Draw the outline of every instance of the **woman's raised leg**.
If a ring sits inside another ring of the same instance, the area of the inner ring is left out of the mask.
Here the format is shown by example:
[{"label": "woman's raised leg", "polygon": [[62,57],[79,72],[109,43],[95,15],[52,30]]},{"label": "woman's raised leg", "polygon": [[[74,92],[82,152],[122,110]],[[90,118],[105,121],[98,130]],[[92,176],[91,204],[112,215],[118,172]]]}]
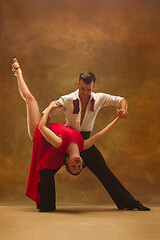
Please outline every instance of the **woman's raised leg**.
[{"label": "woman's raised leg", "polygon": [[22,71],[18,62],[16,58],[13,58],[12,63],[12,68],[15,73],[15,75],[17,78],[18,87],[20,94],[26,103],[27,113],[27,121],[28,133],[31,139],[32,141],[33,139],[35,130],[37,125],[40,121],[41,117],[40,116],[39,108],[37,102],[34,97],[31,93],[26,84],[23,78]]}]

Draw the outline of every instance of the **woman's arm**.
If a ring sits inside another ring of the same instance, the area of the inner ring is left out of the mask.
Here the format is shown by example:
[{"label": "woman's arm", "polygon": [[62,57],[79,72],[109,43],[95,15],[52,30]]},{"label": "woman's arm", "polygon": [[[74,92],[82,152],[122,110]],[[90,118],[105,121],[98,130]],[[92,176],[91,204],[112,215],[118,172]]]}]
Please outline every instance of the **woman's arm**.
[{"label": "woman's arm", "polygon": [[53,103],[52,101],[52,105],[49,105],[41,119],[41,120],[39,124],[39,128],[41,132],[47,141],[56,148],[60,147],[62,143],[62,141],[61,137],[59,137],[55,134],[46,126],[48,123],[48,117],[50,112],[53,108],[57,108],[61,106],[58,106],[55,102]]},{"label": "woman's arm", "polygon": [[120,122],[122,118],[119,116],[114,120],[102,130],[96,134],[94,135],[90,138],[86,140],[84,140],[84,150],[85,150],[91,147],[94,143],[98,141],[103,137],[108,134],[111,130],[112,129]]}]

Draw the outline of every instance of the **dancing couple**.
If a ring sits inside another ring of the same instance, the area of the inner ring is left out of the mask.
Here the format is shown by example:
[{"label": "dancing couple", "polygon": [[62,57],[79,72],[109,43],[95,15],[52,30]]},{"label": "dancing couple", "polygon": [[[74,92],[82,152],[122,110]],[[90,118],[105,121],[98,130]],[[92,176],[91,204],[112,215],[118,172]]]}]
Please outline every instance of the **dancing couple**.
[{"label": "dancing couple", "polygon": [[[13,58],[12,63],[12,69],[17,79],[18,87],[20,94],[26,103],[28,133],[33,143],[33,147],[31,163],[27,187],[26,195],[34,201],[35,201],[40,212],[56,211],[55,183],[54,178],[55,173],[64,165],[66,165],[66,170],[73,175],[77,175],[82,171],[83,164],[89,168],[98,178],[108,192],[118,208],[120,209],[148,211],[151,210],[140,203],[141,202],[135,200],[131,194],[127,191],[114,175],[108,167],[103,157],[94,144],[103,137],[123,119],[128,116],[127,107],[127,101],[123,98],[103,93],[94,93],[93,90],[95,86],[95,75],[90,72],[85,72],[80,75],[78,83],[78,90],[70,94],[63,96],[59,99],[52,102],[44,111],[41,119],[39,108],[37,102],[24,81],[21,68],[16,58]],[[111,123],[98,133],[91,137],[90,136],[90,132],[92,131],[96,117],[100,109],[109,105],[120,107],[117,111],[117,116]],[[50,118],[58,111],[64,111],[66,118],[66,124],[65,126],[59,123],[54,123],[50,124]]]}]

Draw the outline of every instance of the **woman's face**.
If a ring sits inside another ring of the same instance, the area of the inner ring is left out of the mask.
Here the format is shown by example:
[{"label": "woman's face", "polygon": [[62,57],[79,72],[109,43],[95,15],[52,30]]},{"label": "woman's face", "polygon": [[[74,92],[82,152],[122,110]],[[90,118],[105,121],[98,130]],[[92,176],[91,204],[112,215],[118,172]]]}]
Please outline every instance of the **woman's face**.
[{"label": "woman's face", "polygon": [[78,174],[81,170],[82,169],[83,161],[81,157],[79,156],[77,157],[70,157],[70,158],[66,160],[66,164],[67,163],[70,170],[74,175]]}]

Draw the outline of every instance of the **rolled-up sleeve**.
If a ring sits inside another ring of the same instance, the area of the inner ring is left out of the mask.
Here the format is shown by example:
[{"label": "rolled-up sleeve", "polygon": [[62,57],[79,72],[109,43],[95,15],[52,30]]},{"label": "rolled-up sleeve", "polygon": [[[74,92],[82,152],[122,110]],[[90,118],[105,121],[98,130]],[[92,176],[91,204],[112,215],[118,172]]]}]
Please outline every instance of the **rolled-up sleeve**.
[{"label": "rolled-up sleeve", "polygon": [[66,99],[66,97],[65,96],[61,96],[56,102],[58,104],[63,106],[64,107],[65,107]]},{"label": "rolled-up sleeve", "polygon": [[109,106],[109,105],[114,106],[120,106],[121,99],[122,100],[125,98],[118,96],[111,95],[109,94],[101,93],[101,96],[100,96],[102,103],[102,107]]}]

